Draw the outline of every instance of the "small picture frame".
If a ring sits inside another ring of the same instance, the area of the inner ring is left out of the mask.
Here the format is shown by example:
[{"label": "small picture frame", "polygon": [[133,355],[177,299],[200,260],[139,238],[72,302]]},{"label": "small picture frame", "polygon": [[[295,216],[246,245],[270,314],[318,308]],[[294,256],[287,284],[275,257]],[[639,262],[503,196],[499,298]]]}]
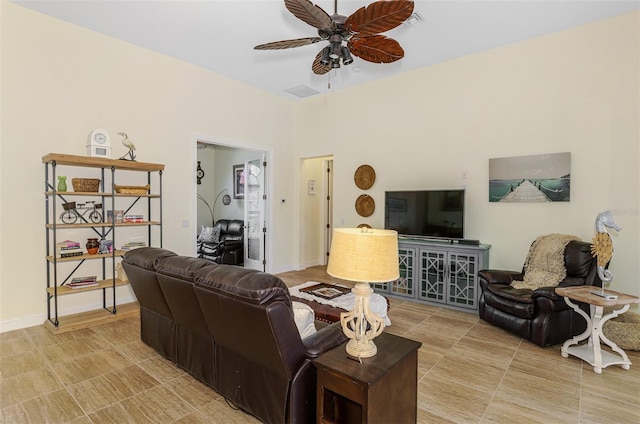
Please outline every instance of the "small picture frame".
[{"label": "small picture frame", "polygon": [[244,164],[238,165],[233,165],[233,195],[234,199],[244,199],[245,187],[245,181]]}]

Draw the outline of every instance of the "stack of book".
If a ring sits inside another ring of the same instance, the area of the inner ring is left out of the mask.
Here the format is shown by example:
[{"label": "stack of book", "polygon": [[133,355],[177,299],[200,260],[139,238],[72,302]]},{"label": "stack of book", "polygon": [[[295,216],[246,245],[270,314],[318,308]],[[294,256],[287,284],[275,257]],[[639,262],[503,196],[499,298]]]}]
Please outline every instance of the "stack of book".
[{"label": "stack of book", "polygon": [[98,285],[97,278],[96,276],[85,276],[83,277],[76,277],[72,279],[68,284],[67,282],[67,287],[74,289],[84,288]]},{"label": "stack of book", "polygon": [[65,258],[83,255],[84,253],[83,249],[80,246],[81,243],[69,240],[67,240],[60,242],[56,243],[56,258]]},{"label": "stack of book", "polygon": [[124,220],[125,223],[138,223],[143,222],[143,215],[125,215]]},{"label": "stack of book", "polygon": [[121,249],[127,251],[142,247],[146,247],[146,243],[144,242],[128,242],[122,246]]}]

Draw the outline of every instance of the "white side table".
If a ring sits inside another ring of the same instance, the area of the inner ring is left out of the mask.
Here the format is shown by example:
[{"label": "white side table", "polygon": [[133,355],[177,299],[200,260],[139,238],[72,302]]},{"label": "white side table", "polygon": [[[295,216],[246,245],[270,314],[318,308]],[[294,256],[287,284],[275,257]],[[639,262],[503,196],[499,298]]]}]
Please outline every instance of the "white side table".
[{"label": "white side table", "polygon": [[[600,291],[601,287],[589,286],[576,286],[572,287],[555,288],[556,293],[564,297],[565,302],[587,321],[587,329],[583,333],[566,341],[561,348],[561,355],[566,358],[570,354],[582,359],[594,367],[594,372],[600,374],[604,368],[610,365],[619,365],[626,370],[630,369],[631,362],[625,352],[603,334],[602,329],[605,322],[625,312],[629,309],[630,304],[640,303],[640,298],[611,290],[605,290],[605,293],[617,296],[616,299],[609,300],[591,293],[592,290]],[[579,306],[572,302],[572,300],[589,304],[591,316],[587,315]],[[603,316],[603,310],[605,306],[615,307],[623,306]],[[610,347],[614,353],[601,350],[601,341]],[[587,344],[578,344],[588,338]]]}]

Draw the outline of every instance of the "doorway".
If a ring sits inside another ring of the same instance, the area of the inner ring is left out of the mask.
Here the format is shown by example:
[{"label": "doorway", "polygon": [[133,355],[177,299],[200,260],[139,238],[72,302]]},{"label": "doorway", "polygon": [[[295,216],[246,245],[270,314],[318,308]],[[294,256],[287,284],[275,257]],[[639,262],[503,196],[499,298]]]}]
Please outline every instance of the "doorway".
[{"label": "doorway", "polygon": [[324,156],[313,158],[306,158],[301,160],[300,172],[301,178],[300,184],[301,232],[301,245],[305,248],[301,249],[300,268],[306,268],[318,265],[327,265],[331,242],[331,237],[333,230],[333,156]]},{"label": "doorway", "polygon": [[[240,143],[236,144],[198,138],[195,142],[195,160],[194,164],[196,213],[194,241],[204,228],[214,226],[219,219],[241,220],[245,223],[243,236],[244,244],[244,267],[266,271],[270,268],[268,263],[269,233],[269,219],[267,204],[268,169],[266,164],[270,155],[270,150],[262,150],[252,146],[248,147]],[[194,256],[198,256],[197,243],[194,247]],[[246,225],[248,216],[251,217],[251,226]],[[247,166],[255,171],[246,174]],[[259,179],[259,186],[254,182],[257,175]],[[255,172],[256,165],[259,165],[259,171]],[[256,234],[261,238],[256,243]],[[259,228],[255,227],[259,222]],[[250,175],[249,179],[245,176]]]}]

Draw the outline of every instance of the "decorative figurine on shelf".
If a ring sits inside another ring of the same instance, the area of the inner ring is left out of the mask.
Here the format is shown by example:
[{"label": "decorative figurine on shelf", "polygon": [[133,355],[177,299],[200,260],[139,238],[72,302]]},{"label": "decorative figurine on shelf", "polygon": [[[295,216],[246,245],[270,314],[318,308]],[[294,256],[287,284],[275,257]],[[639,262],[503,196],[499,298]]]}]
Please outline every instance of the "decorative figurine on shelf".
[{"label": "decorative figurine on shelf", "polygon": [[621,232],[621,228],[616,224],[609,209],[598,214],[595,222],[596,234],[592,240],[591,249],[592,256],[597,257],[597,269],[598,275],[602,281],[603,287],[612,280],[612,275],[610,271],[605,268],[612,256],[613,252],[613,246],[610,235],[608,233],[606,227],[611,228]]},{"label": "decorative figurine on shelf", "polygon": [[134,151],[136,150],[135,146],[132,141],[128,138],[128,135],[124,132],[120,132],[118,133],[122,138],[122,144],[129,149],[128,153],[127,153],[118,159],[122,160],[126,160],[135,161],[135,157]]}]

